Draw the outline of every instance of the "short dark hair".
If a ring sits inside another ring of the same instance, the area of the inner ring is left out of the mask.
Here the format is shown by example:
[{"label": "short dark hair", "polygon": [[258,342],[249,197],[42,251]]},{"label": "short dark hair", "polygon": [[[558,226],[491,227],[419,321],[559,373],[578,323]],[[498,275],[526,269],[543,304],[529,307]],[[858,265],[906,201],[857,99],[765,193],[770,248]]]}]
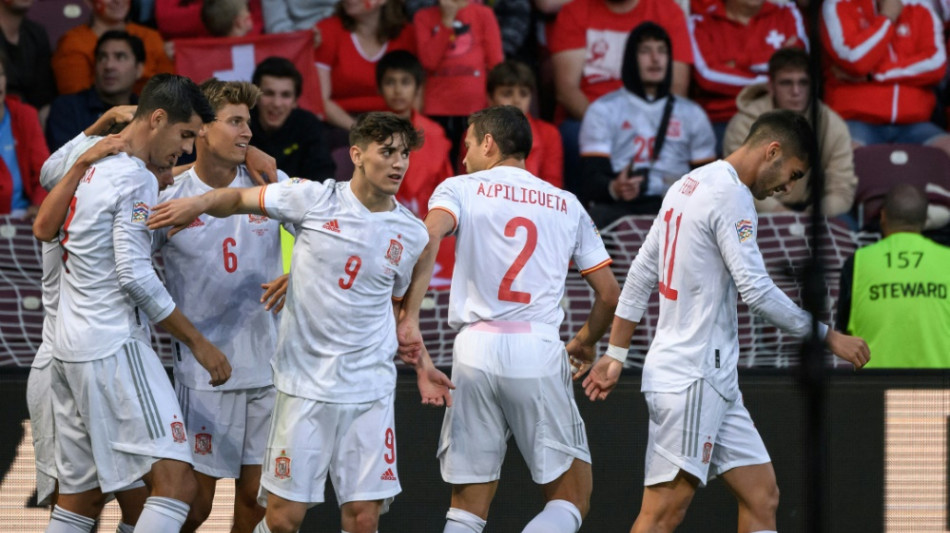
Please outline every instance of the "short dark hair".
[{"label": "short dark hair", "polygon": [[124,41],[128,44],[137,63],[143,64],[146,59],[146,52],[143,42],[139,37],[132,35],[125,31],[119,30],[109,30],[102,34],[97,41],[94,50],[94,58],[98,59],[99,53],[101,48],[105,42],[117,40]]},{"label": "short dark hair", "polygon": [[402,118],[390,112],[369,112],[359,116],[349,133],[349,141],[352,146],[357,146],[364,150],[371,142],[385,143],[396,136],[401,137],[410,150],[415,150],[421,147],[423,143],[423,135],[421,131],[415,129],[413,125],[408,119]]},{"label": "short dark hair", "polygon": [[377,88],[381,90],[383,78],[387,71],[400,71],[409,73],[415,80],[417,87],[421,87],[424,80],[424,69],[417,57],[409,51],[401,50],[397,50],[385,54],[377,63],[375,69]]},{"label": "short dark hair", "polygon": [[260,62],[255,69],[252,76],[252,83],[260,88],[262,79],[265,75],[277,78],[292,78],[294,85],[295,95],[298,99],[302,91],[302,86],[303,82],[301,74],[292,61],[286,58],[277,56],[271,56]]},{"label": "short dark hair", "polygon": [[153,112],[158,109],[164,110],[167,114],[170,123],[177,123],[189,121],[193,114],[197,114],[203,123],[211,123],[215,118],[215,113],[208,101],[199,88],[190,78],[164,73],[153,76],[146,84],[142,91],[133,120],[149,116]]},{"label": "short dark hair", "polygon": [[503,106],[493,106],[473,113],[469,118],[469,125],[473,126],[476,137],[481,140],[486,134],[492,135],[494,141],[499,147],[502,157],[510,157],[518,159],[524,159],[528,157],[533,142],[530,124],[527,118],[519,108],[509,105]]},{"label": "short dark hair", "polygon": [[926,194],[919,187],[904,183],[896,185],[890,189],[885,198],[883,208],[886,218],[888,229],[908,229],[918,231],[922,230],[926,222],[928,202]]},{"label": "short dark hair", "polygon": [[507,60],[500,63],[490,70],[487,77],[487,94],[492,95],[497,87],[525,87],[533,92],[536,88],[536,83],[534,74],[528,66],[520,61],[512,60]]},{"label": "short dark hair", "polygon": [[752,125],[743,145],[756,146],[763,143],[776,141],[780,143],[784,155],[798,158],[808,166],[817,150],[815,136],[812,129],[807,120],[802,114],[789,110],[774,110],[762,114]]},{"label": "short dark hair", "polygon": [[247,8],[248,4],[248,0],[203,0],[200,12],[200,17],[203,24],[211,35],[220,37],[226,36],[230,33],[235,21],[240,13],[242,8]]},{"label": "short dark hair", "polygon": [[783,48],[776,51],[770,58],[768,64],[768,75],[770,79],[774,79],[778,72],[788,69],[801,70],[809,73],[809,55],[805,50],[798,48]]}]

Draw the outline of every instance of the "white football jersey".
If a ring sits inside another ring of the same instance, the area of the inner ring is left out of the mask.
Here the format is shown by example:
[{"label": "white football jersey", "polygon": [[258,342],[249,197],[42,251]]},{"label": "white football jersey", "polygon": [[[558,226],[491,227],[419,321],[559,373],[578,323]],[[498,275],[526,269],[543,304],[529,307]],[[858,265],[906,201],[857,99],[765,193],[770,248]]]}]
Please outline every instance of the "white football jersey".
[{"label": "white football jersey", "polygon": [[448,324],[455,329],[480,321],[531,321],[559,327],[564,317],[560,303],[565,291],[564,283],[572,260],[582,274],[610,264],[611,260],[594,224],[574,195],[551,185],[523,169],[509,166],[501,166],[492,169],[447,179],[438,186],[429,201],[429,210],[441,209],[450,213],[456,220],[456,262],[451,284]]},{"label": "white football jersey", "polygon": [[[57,312],[59,301],[61,268],[62,262],[62,249],[58,241],[42,242],[42,267],[41,290],[42,302],[44,310],[44,317],[42,333],[42,343],[48,347],[52,347],[55,331]],[[30,367],[43,368],[47,366],[52,359],[52,352],[48,349],[40,348]]]},{"label": "white football jersey", "polygon": [[407,209],[397,203],[392,211],[371,213],[352,193],[349,182],[337,183],[331,179],[321,183],[293,178],[280,184],[268,185],[261,193],[261,207],[267,216],[295,225],[297,233],[292,256],[290,283],[279,331],[277,355],[273,362],[275,387],[287,394],[330,403],[360,403],[378,400],[394,391],[396,372],[393,360],[397,347],[392,298],[402,297],[408,287],[414,265],[428,241],[426,226]]},{"label": "white football jersey", "polygon": [[62,230],[61,244],[64,249],[59,312],[54,341],[55,357],[68,362],[85,362],[109,356],[132,337],[149,343],[149,320],[156,322],[163,320],[174,310],[174,303],[157,276],[151,262],[151,238],[146,225],[151,207],[157,203],[158,182],[140,159],[121,153],[101,160],[91,167],[80,181]]},{"label": "white football jersey", "polygon": [[81,132],[57,150],[46,160],[41,168],[40,183],[47,190],[51,190],[65,175],[82,154],[103,138],[99,136],[87,136]]},{"label": "white football jersey", "polygon": [[[269,364],[276,350],[278,318],[259,301],[263,291],[260,284],[269,282],[283,274],[279,222],[260,215],[239,215],[223,218],[203,214],[185,229],[168,238],[168,228],[153,232],[153,248],[161,250],[165,271],[166,286],[174,301],[201,333],[227,356],[232,369],[231,377],[225,384],[213,388],[209,383],[210,375],[197,361],[187,346],[177,341],[173,343],[174,374],[176,382],[195,390],[232,390],[263,387],[272,383]],[[199,178],[193,168],[177,178],[174,184],[160,193],[158,201],[198,196],[214,189]],[[252,187],[256,185],[242,164],[229,187]],[[286,174],[278,172],[278,181],[287,180]]]},{"label": "white football jersey", "polygon": [[704,379],[729,401],[738,398],[737,362],[738,358],[737,291],[753,311],[784,330],[799,336],[809,335],[812,316],[798,307],[770,279],[756,242],[757,220],[752,194],[729,163],[720,160],[694,170],[673,184],[628,274],[616,312],[617,316],[636,322],[640,321],[653,288],[659,281],[660,304],[656,335],[647,354],[642,377],[642,392],[678,392],[686,389],[698,379]]},{"label": "white football jersey", "polygon": [[580,153],[584,155],[601,155],[609,157],[613,171],[618,173],[632,163],[634,169],[650,168],[645,195],[662,196],[672,183],[690,170],[690,162],[709,160],[715,157],[715,137],[710,121],[701,107],[693,101],[679,96],[675,98],[666,136],[658,159],[651,165],[655,141],[667,99],[663,98],[650,102],[622,88],[605,95],[591,103],[584,116],[579,136]]}]

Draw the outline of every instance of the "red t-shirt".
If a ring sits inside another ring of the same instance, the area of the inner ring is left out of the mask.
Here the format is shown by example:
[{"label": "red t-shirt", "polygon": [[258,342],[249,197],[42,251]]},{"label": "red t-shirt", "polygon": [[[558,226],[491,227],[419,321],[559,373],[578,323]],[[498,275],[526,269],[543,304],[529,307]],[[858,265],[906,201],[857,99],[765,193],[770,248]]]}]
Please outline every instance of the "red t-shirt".
[{"label": "red t-shirt", "polygon": [[581,89],[590,101],[621,87],[621,70],[626,41],[631,30],[643,21],[652,21],[663,27],[671,37],[673,60],[692,65],[693,59],[685,14],[677,4],[670,0],[642,0],[628,13],[616,13],[608,9],[605,0],[573,0],[562,8],[548,34],[549,46],[552,54],[573,49],[586,49],[586,54],[581,83]]},{"label": "red t-shirt", "polygon": [[314,59],[318,68],[330,70],[331,76],[331,99],[350,114],[372,111],[388,110],[377,89],[375,73],[376,64],[387,52],[395,50],[407,50],[416,54],[415,35],[409,23],[405,26],[398,37],[386,43],[375,56],[369,57],[360,49],[355,36],[343,28],[341,19],[337,16],[332,16],[320,21],[317,26],[321,33],[322,43],[314,52]]},{"label": "red t-shirt", "polygon": [[416,13],[413,21],[419,52],[418,56],[427,74],[424,109],[425,114],[432,116],[466,116],[485,107],[487,103],[486,92],[486,78],[488,71],[504,59],[499,27],[493,11],[484,5],[470,3],[457,13],[455,29],[442,26],[440,8],[436,6],[423,9]]},{"label": "red t-shirt", "polygon": [[447,178],[453,175],[454,171],[449,159],[449,153],[451,145],[446,136],[444,130],[439,124],[420,114],[413,111],[411,120],[415,128],[424,132],[424,143],[422,147],[410,153],[409,167],[398,192],[396,196],[400,203],[407,207],[420,218],[424,218],[428,211],[428,201],[437,185]]},{"label": "red t-shirt", "polygon": [[[165,40],[206,37],[211,36],[201,20],[202,1],[184,2],[180,0],[155,0],[155,21],[158,29]],[[249,0],[248,8],[254,25],[248,35],[259,35],[263,33],[263,20],[261,0]]]}]

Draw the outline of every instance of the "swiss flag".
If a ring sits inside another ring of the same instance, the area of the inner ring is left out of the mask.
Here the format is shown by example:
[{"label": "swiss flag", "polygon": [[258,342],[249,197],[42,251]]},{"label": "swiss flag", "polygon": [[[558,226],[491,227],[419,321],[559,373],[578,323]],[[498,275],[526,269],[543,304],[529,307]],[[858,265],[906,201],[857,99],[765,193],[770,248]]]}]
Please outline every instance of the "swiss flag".
[{"label": "swiss flag", "polygon": [[176,74],[189,77],[198,83],[212,77],[225,81],[251,81],[254,69],[259,62],[270,56],[281,56],[293,61],[303,78],[302,93],[298,101],[300,107],[323,117],[324,113],[319,79],[313,59],[313,33],[310,29],[295,32],[228,38],[206,38],[174,40]]}]

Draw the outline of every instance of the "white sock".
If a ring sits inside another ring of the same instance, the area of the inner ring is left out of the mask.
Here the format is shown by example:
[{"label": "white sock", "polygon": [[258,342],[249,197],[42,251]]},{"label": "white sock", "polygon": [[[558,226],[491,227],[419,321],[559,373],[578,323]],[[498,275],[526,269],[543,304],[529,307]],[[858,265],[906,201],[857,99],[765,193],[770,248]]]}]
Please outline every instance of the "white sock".
[{"label": "white sock", "polygon": [[255,528],[252,533],[272,533],[268,527],[266,523],[266,518],[261,520]]},{"label": "white sock", "polygon": [[534,517],[523,529],[522,533],[576,533],[580,528],[582,522],[582,518],[579,510],[571,503],[565,500],[551,500],[546,505],[543,511]]},{"label": "white sock", "polygon": [[153,496],[147,499],[141,514],[134,529],[135,533],[175,533],[179,532],[187,517],[190,506],[184,502],[171,498]]},{"label": "white sock", "polygon": [[56,505],[53,509],[46,533],[90,533],[95,524],[95,520],[64,509]]},{"label": "white sock", "polygon": [[475,515],[467,511],[456,508],[450,508],[447,513],[446,517],[447,521],[443,533],[481,533],[486,525],[486,521]]},{"label": "white sock", "polygon": [[133,533],[134,531],[134,526],[121,522],[119,522],[116,532],[117,533]]}]

